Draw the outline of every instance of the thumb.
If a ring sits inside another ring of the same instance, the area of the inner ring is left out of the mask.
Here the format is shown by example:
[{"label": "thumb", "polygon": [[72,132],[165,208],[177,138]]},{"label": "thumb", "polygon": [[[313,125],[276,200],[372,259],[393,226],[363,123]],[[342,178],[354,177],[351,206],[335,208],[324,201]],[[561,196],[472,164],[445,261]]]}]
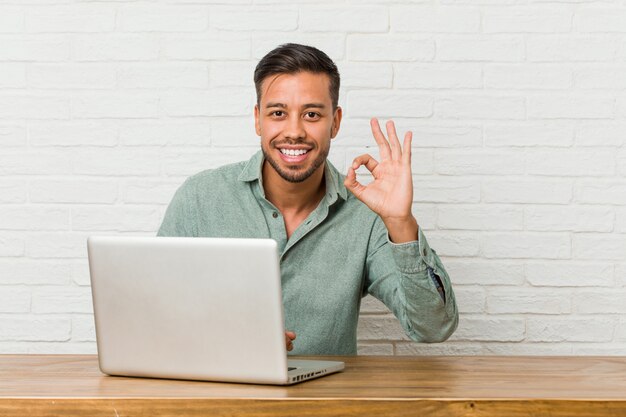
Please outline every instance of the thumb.
[{"label": "thumb", "polygon": [[348,170],[347,176],[344,181],[344,186],[353,193],[356,197],[360,199],[360,195],[362,194],[366,187],[357,181],[356,176],[356,172],[351,166]]}]

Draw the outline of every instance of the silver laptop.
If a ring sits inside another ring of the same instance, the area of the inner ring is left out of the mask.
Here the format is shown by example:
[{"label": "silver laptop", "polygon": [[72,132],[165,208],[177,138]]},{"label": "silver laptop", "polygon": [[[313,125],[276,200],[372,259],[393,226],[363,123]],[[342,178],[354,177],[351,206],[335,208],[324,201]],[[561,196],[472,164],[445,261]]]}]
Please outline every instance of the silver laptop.
[{"label": "silver laptop", "polygon": [[277,243],[270,239],[249,239],[92,236],[88,240],[88,250],[99,362],[101,372],[112,375],[288,385],[344,369],[343,361],[287,360]]}]

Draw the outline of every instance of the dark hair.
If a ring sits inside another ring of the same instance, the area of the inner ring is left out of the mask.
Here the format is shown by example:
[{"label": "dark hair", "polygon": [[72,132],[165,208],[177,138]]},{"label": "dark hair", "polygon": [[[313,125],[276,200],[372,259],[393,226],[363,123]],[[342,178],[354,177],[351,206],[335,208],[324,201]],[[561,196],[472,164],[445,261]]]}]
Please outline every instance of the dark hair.
[{"label": "dark hair", "polygon": [[254,80],[257,98],[257,104],[260,105],[261,95],[262,94],[261,87],[263,81],[269,76],[277,74],[292,74],[304,71],[316,73],[324,73],[328,75],[330,79],[330,84],[329,89],[333,110],[337,108],[338,102],[340,82],[340,77],[336,64],[323,52],[315,47],[292,43],[281,45],[268,53],[260,60],[255,69],[254,74]]}]

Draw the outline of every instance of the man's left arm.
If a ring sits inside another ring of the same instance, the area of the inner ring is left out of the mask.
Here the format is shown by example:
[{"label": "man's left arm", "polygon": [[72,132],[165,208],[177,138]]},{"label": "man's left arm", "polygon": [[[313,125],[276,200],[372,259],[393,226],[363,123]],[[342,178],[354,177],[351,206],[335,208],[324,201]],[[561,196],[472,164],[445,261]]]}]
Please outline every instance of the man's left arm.
[{"label": "man's left arm", "polygon": [[[380,217],[374,227],[367,264],[368,291],[380,299],[393,311],[411,338],[420,341],[443,341],[456,329],[458,321],[456,304],[449,278],[438,256],[430,248],[411,211],[413,192],[411,165],[411,132],[406,133],[402,148],[398,139],[393,122],[389,121],[386,126],[388,139],[384,136],[376,119],[371,119],[371,126],[373,135],[379,147],[381,162],[366,154],[356,157],[349,169],[344,184],[353,194]],[[365,186],[356,180],[356,170],[362,164],[373,174],[374,180]]]}]

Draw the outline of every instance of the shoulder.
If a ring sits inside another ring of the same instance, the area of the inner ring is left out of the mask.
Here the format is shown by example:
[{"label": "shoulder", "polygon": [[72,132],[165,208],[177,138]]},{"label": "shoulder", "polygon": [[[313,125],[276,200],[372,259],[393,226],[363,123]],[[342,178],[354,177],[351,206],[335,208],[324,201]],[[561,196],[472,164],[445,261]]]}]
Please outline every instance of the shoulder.
[{"label": "shoulder", "polygon": [[196,192],[200,190],[205,190],[209,189],[214,190],[223,188],[230,189],[237,183],[244,183],[238,179],[238,178],[246,164],[246,160],[234,163],[228,164],[217,168],[204,170],[187,178],[180,188],[188,192]]}]

